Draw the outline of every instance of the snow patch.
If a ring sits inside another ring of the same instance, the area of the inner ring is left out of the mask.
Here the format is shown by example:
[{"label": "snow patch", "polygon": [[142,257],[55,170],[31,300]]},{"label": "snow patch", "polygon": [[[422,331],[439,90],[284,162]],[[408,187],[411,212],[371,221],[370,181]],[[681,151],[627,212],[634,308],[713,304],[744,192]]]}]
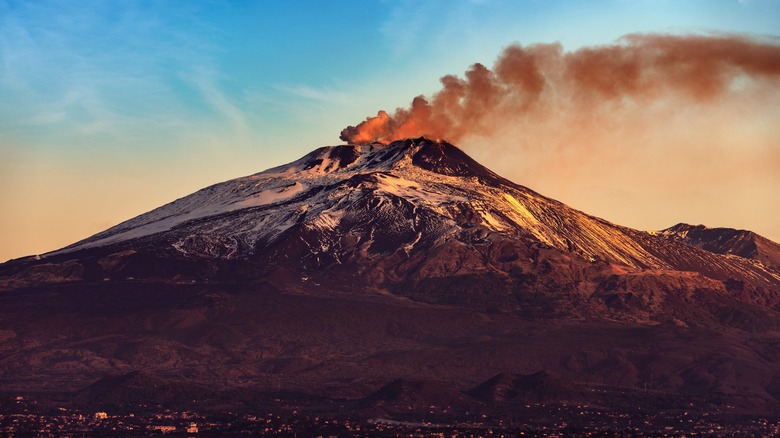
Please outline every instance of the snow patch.
[{"label": "snow patch", "polygon": [[253,207],[266,205],[286,200],[306,190],[307,186],[299,182],[295,182],[294,184],[277,189],[263,190],[242,200],[237,201],[233,204],[236,208]]}]

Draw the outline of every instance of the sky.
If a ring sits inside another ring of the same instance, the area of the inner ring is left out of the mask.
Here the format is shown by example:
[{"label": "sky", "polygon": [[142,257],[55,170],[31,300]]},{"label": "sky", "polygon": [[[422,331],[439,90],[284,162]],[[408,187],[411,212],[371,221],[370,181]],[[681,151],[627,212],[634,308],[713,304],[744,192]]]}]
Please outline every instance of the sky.
[{"label": "sky", "polygon": [[[476,62],[493,70],[507,48],[557,47],[563,55],[624,44],[626,34],[746,39],[770,46],[780,45],[780,0],[653,0],[540,1],[532,0],[413,1],[399,0],[339,2],[305,1],[0,1],[0,261],[55,250],[207,186],[289,162],[320,146],[342,144],[341,130],[385,110],[408,107],[416,96],[435,96],[445,75],[464,77]],[[572,98],[552,100],[545,116],[502,118],[491,130],[459,136],[457,146],[501,175],[583,211],[629,227],[655,231],[681,222],[752,230],[780,242],[780,85],[776,78],[730,77],[726,91],[699,102],[666,94],[648,99],[622,98],[608,106],[571,105]],[[777,66],[778,60],[771,50],[766,63]]]}]

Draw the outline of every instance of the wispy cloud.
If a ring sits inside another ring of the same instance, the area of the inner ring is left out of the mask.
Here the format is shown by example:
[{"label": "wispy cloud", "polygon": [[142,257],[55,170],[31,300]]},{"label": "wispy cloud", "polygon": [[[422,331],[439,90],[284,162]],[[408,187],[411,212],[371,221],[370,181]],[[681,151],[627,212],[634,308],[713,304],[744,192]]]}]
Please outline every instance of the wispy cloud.
[{"label": "wispy cloud", "polygon": [[285,94],[304,99],[330,103],[335,104],[342,104],[347,103],[350,99],[349,94],[345,92],[336,90],[329,88],[319,88],[304,84],[295,84],[291,85],[287,84],[278,84],[273,86],[273,88]]},{"label": "wispy cloud", "polygon": [[85,139],[95,135],[110,136],[116,140],[137,138],[138,133],[187,124],[188,110],[187,94],[202,90],[186,90],[179,82],[178,75],[192,64],[208,65],[212,62],[209,41],[196,32],[199,25],[196,12],[178,3],[174,9],[160,3],[42,2],[29,3],[3,2],[0,7],[0,91],[5,97],[0,105],[0,129],[21,135],[43,135],[47,127],[56,128],[59,138],[68,133]]},{"label": "wispy cloud", "polygon": [[224,91],[219,87],[216,74],[213,70],[201,67],[186,75],[187,80],[193,85],[209,108],[221,117],[229,122],[232,128],[242,141],[248,140],[250,130],[244,113],[234,101],[226,95]]},{"label": "wispy cloud", "polygon": [[435,18],[443,16],[438,12],[440,6],[438,1],[422,2],[422,3],[410,0],[402,0],[392,8],[388,17],[379,30],[385,37],[391,47],[394,56],[403,56],[420,49],[421,45],[427,41],[432,33],[439,33]]}]

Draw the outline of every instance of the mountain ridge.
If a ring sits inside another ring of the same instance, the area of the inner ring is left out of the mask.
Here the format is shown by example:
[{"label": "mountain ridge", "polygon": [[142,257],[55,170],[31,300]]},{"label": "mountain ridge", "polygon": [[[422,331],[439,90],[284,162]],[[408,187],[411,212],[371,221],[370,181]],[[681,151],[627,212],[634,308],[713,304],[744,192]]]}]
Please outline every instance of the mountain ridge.
[{"label": "mountain ridge", "polygon": [[[292,173],[299,173],[313,183],[307,189],[325,187],[329,183],[347,180],[352,176],[369,173],[388,171],[397,166],[411,165],[447,176],[468,176],[499,181],[506,184],[512,184],[476,162],[454,146],[444,143],[432,143],[420,137],[421,150],[413,150],[415,141],[397,142],[390,145],[377,144],[330,146],[321,147],[288,164],[274,167],[252,175],[215,184],[110,228],[89,238],[51,253],[59,253],[65,250],[70,251],[103,239],[128,228],[148,225],[181,215],[180,222],[165,224],[162,228],[147,230],[151,233],[166,231],[165,226],[172,227],[188,221],[241,209],[274,204],[294,197],[305,190],[300,184],[285,182],[273,185],[273,179],[281,179]],[[443,164],[444,150],[449,150],[454,157],[452,169]],[[192,203],[205,203],[212,208],[193,208]],[[132,235],[127,238],[135,238],[139,235]]]},{"label": "mountain ridge", "polygon": [[[144,385],[164,386],[176,403],[187,403],[173,393],[189,385],[215,398],[241,393],[245,405],[270,398],[253,394],[310,394],[313,400],[350,396],[357,404],[378,401],[419,406],[440,396],[439,385],[451,385],[464,394],[495,376],[505,376],[481,389],[481,400],[461,399],[463,409],[508,409],[528,396],[553,403],[556,396],[607,402],[611,397],[582,389],[597,386],[610,394],[647,386],[667,398],[710,397],[716,409],[780,411],[776,378],[780,356],[780,276],[767,261],[772,252],[729,254],[726,244],[713,248],[691,239],[695,227],[681,226],[653,233],[623,227],[572,208],[498,176],[449,143],[419,138],[380,145],[351,145],[320,148],[291,163],[208,187],[41,258],[29,258],[0,264],[0,386],[14,390],[72,390],[90,407],[105,393],[119,402],[147,392]],[[370,397],[380,388],[396,388],[405,395],[399,399]],[[516,399],[490,395],[506,387],[527,395]],[[729,242],[737,248],[756,236]]]},{"label": "mountain ridge", "polygon": [[684,242],[717,254],[730,254],[744,258],[758,260],[776,272],[780,272],[780,245],[752,231],[718,227],[719,228],[710,228],[703,225],[693,225],[680,223],[669,228],[662,230],[660,234],[673,239],[678,239]]},{"label": "mountain ridge", "polygon": [[[701,245],[691,245],[668,232],[653,234],[619,226],[569,207],[501,177],[481,165],[453,145],[421,138],[394,142],[388,145],[345,145],[319,148],[291,163],[244,177],[216,184],[124,222],[94,236],[43,256],[44,260],[86,249],[116,245],[120,255],[148,241],[159,250],[164,247],[184,257],[252,260],[266,252],[296,253],[299,260],[290,262],[306,269],[361,260],[356,272],[378,271],[375,287],[398,275],[399,270],[408,270],[415,256],[448,247],[459,253],[479,253],[478,242],[490,243],[491,235],[503,242],[508,236],[516,259],[520,253],[532,258],[539,249],[550,248],[578,262],[565,261],[574,271],[629,272],[691,272],[704,278],[675,275],[680,282],[692,284],[691,288],[729,289],[714,283],[732,280],[730,287],[747,288],[746,296],[764,289],[762,300],[776,305],[780,300],[774,290],[780,286],[780,274],[748,258],[730,259]],[[444,276],[457,273],[451,269],[430,268]],[[487,271],[504,271],[488,262]]]}]

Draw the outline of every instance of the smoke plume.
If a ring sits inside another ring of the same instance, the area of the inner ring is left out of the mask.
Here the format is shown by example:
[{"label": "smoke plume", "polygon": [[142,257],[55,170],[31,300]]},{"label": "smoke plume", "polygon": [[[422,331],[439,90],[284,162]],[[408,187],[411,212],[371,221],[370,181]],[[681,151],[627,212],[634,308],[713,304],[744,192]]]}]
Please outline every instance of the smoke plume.
[{"label": "smoke plume", "polygon": [[735,36],[627,35],[612,45],[589,47],[566,53],[560,44],[512,45],[504,50],[491,68],[475,63],[463,77],[448,75],[441,78],[441,89],[429,97],[416,97],[409,107],[379,114],[342,131],[341,138],[351,143],[388,142],[401,138],[422,136],[450,141],[498,173],[570,205],[621,224],[644,229],[660,229],[682,222],[751,229],[780,242],[780,214],[777,199],[780,186],[780,46],[777,39],[757,39]]},{"label": "smoke plume", "polygon": [[429,98],[417,96],[408,108],[398,108],[392,114],[383,111],[359,124],[342,129],[340,138],[350,143],[389,142],[402,138],[423,136],[446,139],[457,144],[466,136],[489,137],[496,130],[523,119],[543,117],[551,112],[612,111],[616,108],[634,105],[646,106],[667,98],[685,99],[692,102],[705,102],[731,92],[749,82],[770,82],[776,85],[780,76],[780,45],[734,36],[627,35],[613,45],[589,47],[565,53],[560,44],[513,45],[504,50],[491,70],[480,63],[472,65],[462,78],[450,74],[441,78],[442,88]]}]

